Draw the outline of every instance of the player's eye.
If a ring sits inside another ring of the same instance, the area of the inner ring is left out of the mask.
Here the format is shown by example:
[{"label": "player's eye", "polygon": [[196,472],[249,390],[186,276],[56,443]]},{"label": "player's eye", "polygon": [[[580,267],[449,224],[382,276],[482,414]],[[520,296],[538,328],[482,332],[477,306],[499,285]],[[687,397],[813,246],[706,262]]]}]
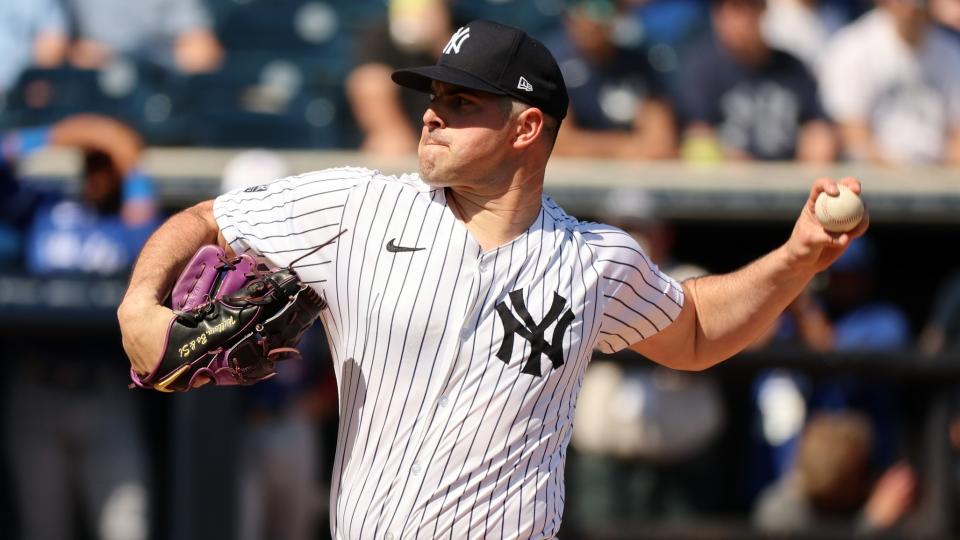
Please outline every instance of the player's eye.
[{"label": "player's eye", "polygon": [[474,103],[472,100],[468,99],[461,95],[458,95],[453,97],[452,103],[455,107],[460,108],[468,107],[474,105]]}]

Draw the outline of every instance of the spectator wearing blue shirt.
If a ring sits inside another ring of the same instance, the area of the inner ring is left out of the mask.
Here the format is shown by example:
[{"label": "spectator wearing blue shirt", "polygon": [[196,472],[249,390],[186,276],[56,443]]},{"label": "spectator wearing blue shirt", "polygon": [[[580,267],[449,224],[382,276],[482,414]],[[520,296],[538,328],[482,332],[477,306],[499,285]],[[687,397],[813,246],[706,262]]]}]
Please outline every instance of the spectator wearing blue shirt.
[{"label": "spectator wearing blue shirt", "polygon": [[[138,433],[137,409],[133,394],[126,389],[126,371],[122,366],[119,341],[89,340],[26,340],[8,355],[3,429],[19,516],[21,538],[70,539],[76,534],[74,511],[84,512],[81,521],[93,528],[84,537],[136,540],[147,537],[149,508],[145,452]],[[148,235],[158,224],[151,182],[136,168],[141,150],[140,138],[126,126],[106,117],[78,114],[49,127],[18,130],[0,139],[0,152],[7,167],[35,151],[49,145],[75,147],[83,152],[83,175],[80,193],[73,198],[57,194],[42,194],[27,221],[25,246],[28,271],[35,275],[71,277],[114,274],[127,271]]]},{"label": "spectator wearing blue shirt", "polygon": [[554,150],[557,155],[638,159],[665,159],[675,156],[677,145],[677,129],[673,112],[639,42],[626,42],[613,29],[628,17],[609,0],[580,0],[570,7],[565,15],[564,32],[545,41],[557,60],[565,79],[570,99],[570,107],[566,122],[561,127]]},{"label": "spectator wearing blue shirt", "polygon": [[[831,267],[821,300],[806,292],[790,306],[780,321],[758,345],[795,343],[814,352],[893,352],[906,350],[912,346],[912,337],[907,317],[900,307],[877,296],[874,271],[876,256],[873,243],[864,236],[856,247],[849,250]],[[788,470],[795,454],[798,437],[808,417],[816,410],[859,410],[869,415],[875,435],[872,456],[873,462],[882,467],[890,465],[896,457],[897,449],[894,416],[893,392],[881,384],[861,382],[847,377],[813,381],[797,373],[777,369],[761,376],[755,384],[755,397],[758,411],[759,451],[768,460],[769,470],[760,472],[764,459],[756,460],[754,481],[761,487],[773,478],[778,478]]]},{"label": "spectator wearing blue shirt", "polygon": [[801,61],[785,52],[770,47],[764,40],[761,30],[761,21],[765,8],[765,0],[712,0],[711,17],[715,37],[703,40],[689,50],[682,67],[680,91],[681,112],[685,123],[683,150],[685,157],[693,160],[722,158],[742,160],[795,160],[818,163],[830,162],[836,157],[838,149],[836,135],[819,102],[816,80]]}]

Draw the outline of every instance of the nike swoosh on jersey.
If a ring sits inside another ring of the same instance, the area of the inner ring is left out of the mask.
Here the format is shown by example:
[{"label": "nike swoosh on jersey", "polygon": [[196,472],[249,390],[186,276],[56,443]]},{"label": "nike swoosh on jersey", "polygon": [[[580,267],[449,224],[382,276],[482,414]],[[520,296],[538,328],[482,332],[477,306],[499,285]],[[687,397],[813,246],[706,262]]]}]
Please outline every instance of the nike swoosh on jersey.
[{"label": "nike swoosh on jersey", "polygon": [[392,252],[396,253],[401,252],[411,252],[418,251],[426,249],[422,247],[408,247],[398,246],[394,243],[396,239],[390,239],[386,245],[386,249],[388,252]]}]

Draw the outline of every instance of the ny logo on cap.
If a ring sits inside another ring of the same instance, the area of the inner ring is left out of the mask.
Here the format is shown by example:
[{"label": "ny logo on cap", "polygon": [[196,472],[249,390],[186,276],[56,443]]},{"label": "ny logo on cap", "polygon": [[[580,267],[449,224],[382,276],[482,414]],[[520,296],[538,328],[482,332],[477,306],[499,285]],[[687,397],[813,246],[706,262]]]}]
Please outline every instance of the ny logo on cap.
[{"label": "ny logo on cap", "polygon": [[470,36],[470,31],[469,27],[460,27],[453,35],[443,49],[443,54],[449,54],[452,52],[458,54],[462,45]]},{"label": "ny logo on cap", "polygon": [[519,79],[517,88],[524,91],[528,92],[532,92],[534,89],[531,83],[522,76]]}]

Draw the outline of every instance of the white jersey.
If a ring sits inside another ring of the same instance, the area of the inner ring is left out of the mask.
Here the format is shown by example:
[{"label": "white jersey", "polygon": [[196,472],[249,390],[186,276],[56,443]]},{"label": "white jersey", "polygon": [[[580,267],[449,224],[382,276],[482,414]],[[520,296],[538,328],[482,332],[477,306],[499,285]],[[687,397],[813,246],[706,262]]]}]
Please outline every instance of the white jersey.
[{"label": "white jersey", "polygon": [[223,234],[236,252],[256,252],[280,267],[344,231],[335,243],[302,260],[295,269],[330,305],[321,315],[338,375],[340,423],[331,494],[331,517],[333,538],[552,538],[558,531],[564,503],[563,472],[578,390],[594,347],[611,353],[661,331],[678,316],[684,299],[680,285],[657,270],[631,237],[614,227],[576,221],[545,196],[539,216],[526,232],[506,245],[484,252],[448,207],[444,189],[427,186],[415,175],[392,177],[365,169],[347,168],[315,172],[225,194],[217,199],[213,210]]}]

